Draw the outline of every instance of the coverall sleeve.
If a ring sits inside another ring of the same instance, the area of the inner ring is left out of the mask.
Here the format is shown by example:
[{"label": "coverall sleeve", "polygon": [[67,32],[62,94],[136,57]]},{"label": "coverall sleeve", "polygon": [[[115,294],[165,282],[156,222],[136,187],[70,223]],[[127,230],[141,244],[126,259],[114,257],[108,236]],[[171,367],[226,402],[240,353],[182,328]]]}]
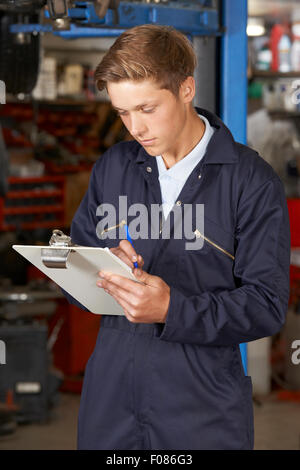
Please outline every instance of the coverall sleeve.
[{"label": "coverall sleeve", "polygon": [[236,288],[214,292],[210,291],[188,297],[179,289],[171,287],[169,307],[165,323],[159,336],[161,340],[202,345],[234,345],[272,335],[279,331],[284,324],[289,297],[290,236],[289,219],[286,199],[282,182],[277,175],[269,179],[258,188],[248,191],[248,195],[241,195],[237,210],[236,237],[236,246],[233,272]]},{"label": "coverall sleeve", "polygon": [[[104,247],[104,242],[98,238],[96,231],[98,221],[97,220],[96,213],[98,205],[101,204],[102,198],[101,183],[100,179],[101,165],[95,164],[91,173],[89,186],[76,212],[72,221],[70,235],[73,243],[85,246]],[[89,310],[81,304],[69,294],[66,291],[62,290],[64,295],[70,303],[75,305],[84,310],[87,311]]]}]

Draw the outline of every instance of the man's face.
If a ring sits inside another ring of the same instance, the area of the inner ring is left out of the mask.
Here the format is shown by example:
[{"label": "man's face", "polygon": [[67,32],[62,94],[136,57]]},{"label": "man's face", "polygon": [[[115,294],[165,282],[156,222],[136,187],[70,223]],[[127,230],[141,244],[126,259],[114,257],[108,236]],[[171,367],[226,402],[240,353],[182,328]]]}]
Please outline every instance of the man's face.
[{"label": "man's face", "polygon": [[117,110],[124,124],[134,139],[140,143],[150,155],[155,156],[174,152],[183,130],[187,115],[187,111],[190,105],[185,98],[183,92],[179,91],[179,96],[175,97],[173,93],[166,89],[160,89],[158,85],[151,80],[146,80],[138,82],[129,80],[125,80],[120,82],[109,82],[107,88],[113,107]]}]

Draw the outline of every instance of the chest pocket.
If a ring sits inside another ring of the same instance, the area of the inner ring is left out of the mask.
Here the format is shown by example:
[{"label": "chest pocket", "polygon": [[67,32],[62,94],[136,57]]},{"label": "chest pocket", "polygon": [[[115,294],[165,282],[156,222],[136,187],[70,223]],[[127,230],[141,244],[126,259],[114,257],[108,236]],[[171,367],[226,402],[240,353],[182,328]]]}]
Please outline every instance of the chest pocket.
[{"label": "chest pocket", "polygon": [[118,246],[121,240],[126,239],[126,231],[125,226],[126,222],[125,219],[122,219],[113,225],[111,225],[105,226],[105,228],[101,227],[102,228],[98,230],[98,235],[101,240],[104,240],[105,245],[109,248],[116,247]]},{"label": "chest pocket", "polygon": [[[193,228],[194,239],[190,240],[185,240],[181,248],[179,256],[178,283],[178,287],[188,294],[195,294],[207,291],[215,291],[234,288],[235,284],[233,272],[235,257],[235,241],[234,236],[224,230],[217,224],[205,217],[203,227],[197,227],[194,223]],[[190,249],[186,249],[189,245]]]},{"label": "chest pocket", "polygon": [[[209,251],[213,249],[214,249],[218,251],[229,258],[233,261],[235,259],[232,248],[230,251],[223,246],[227,246],[231,245],[226,239],[226,237],[224,241],[224,237],[216,237],[213,233],[210,237],[206,235],[206,231],[201,231],[197,228],[194,232],[196,241],[198,239],[204,240],[203,241],[203,247],[198,251],[203,250],[202,254],[203,253],[211,252]],[[220,240],[221,241],[216,241],[216,240]]]},{"label": "chest pocket", "polygon": [[203,224],[199,224],[194,218],[192,222],[192,238],[190,239],[183,237],[183,243],[181,249],[188,254],[201,255],[215,251],[220,255],[221,254],[232,261],[235,259],[234,252],[235,240],[233,235],[223,229],[216,223],[205,216],[204,219]]}]

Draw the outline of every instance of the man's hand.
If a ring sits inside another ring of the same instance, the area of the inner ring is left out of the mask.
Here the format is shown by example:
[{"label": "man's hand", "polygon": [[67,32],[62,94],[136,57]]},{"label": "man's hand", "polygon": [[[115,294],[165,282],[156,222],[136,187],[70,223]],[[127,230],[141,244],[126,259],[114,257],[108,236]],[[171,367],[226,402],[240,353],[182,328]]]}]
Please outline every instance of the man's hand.
[{"label": "man's hand", "polygon": [[134,323],[164,323],[166,318],[170,299],[170,288],[160,277],[151,275],[138,268],[134,268],[133,273],[139,281],[144,282],[142,284],[115,274],[99,272],[99,275],[102,279],[97,282],[97,285],[102,288],[108,293],[114,297],[117,302],[121,305],[128,320]]},{"label": "man's hand", "polygon": [[134,266],[133,262],[137,262],[140,269],[144,265],[144,261],[141,255],[138,255],[135,250],[131,244],[128,240],[121,240],[121,241],[117,247],[110,248],[110,251],[117,256],[130,267],[133,268]]}]

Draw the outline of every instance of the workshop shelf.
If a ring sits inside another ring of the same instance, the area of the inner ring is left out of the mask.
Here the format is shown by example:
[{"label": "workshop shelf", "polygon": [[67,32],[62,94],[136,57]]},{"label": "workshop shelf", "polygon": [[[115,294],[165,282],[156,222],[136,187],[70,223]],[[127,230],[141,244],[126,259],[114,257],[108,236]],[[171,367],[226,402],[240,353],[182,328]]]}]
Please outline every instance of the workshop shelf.
[{"label": "workshop shelf", "polygon": [[13,177],[9,178],[9,190],[6,194],[5,198],[0,198],[0,230],[8,231],[18,228],[22,229],[51,228],[63,226],[65,221],[66,202],[65,191],[65,177],[61,175],[49,176],[21,178],[23,177]]}]

